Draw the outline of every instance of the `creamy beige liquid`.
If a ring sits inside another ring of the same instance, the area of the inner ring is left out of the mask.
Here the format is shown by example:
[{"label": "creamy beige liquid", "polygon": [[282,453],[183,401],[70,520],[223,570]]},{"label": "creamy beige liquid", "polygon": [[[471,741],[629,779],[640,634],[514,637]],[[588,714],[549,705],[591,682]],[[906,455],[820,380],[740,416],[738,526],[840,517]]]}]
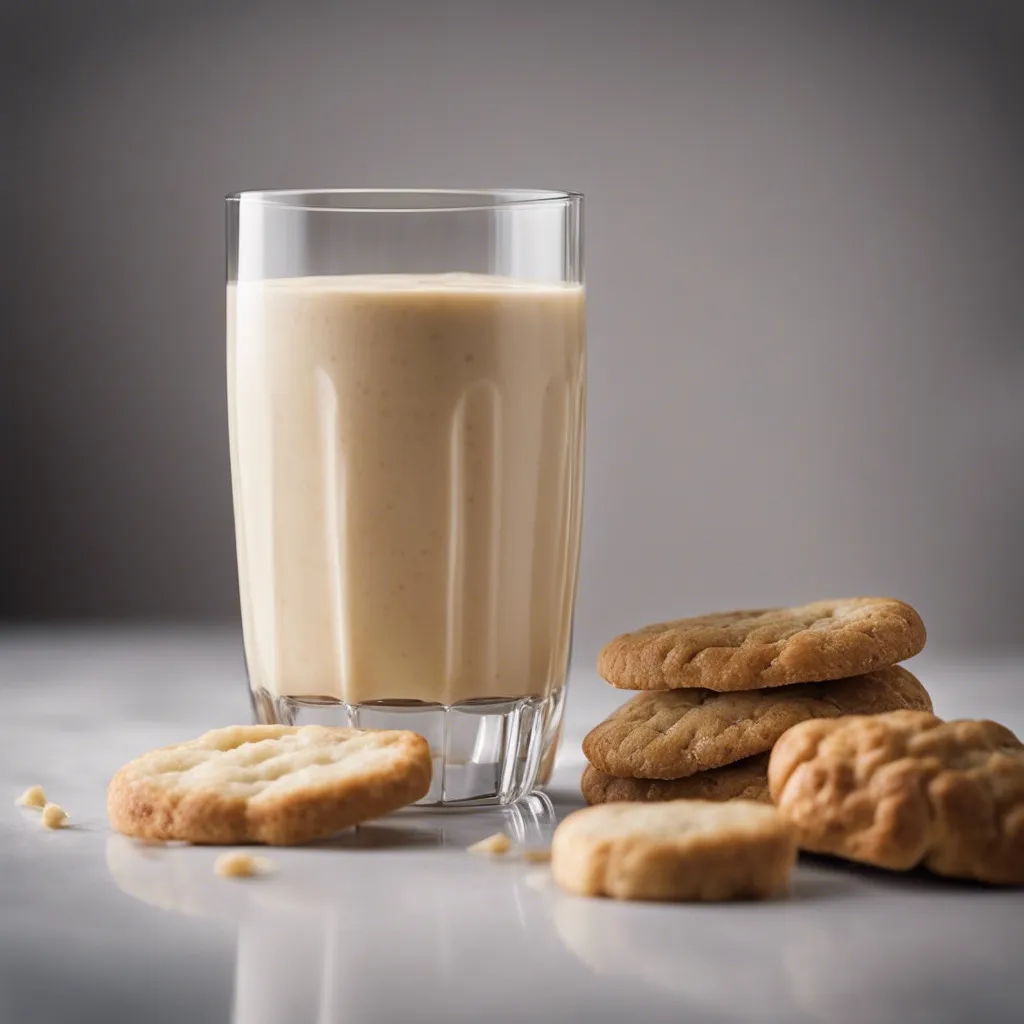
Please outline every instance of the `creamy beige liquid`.
[{"label": "creamy beige liquid", "polygon": [[568,662],[580,527],[584,393],[584,292],[581,286],[536,284],[496,277],[462,274],[322,277],[238,283],[228,289],[228,388],[235,522],[245,649],[251,685],[277,695],[334,698],[352,702],[403,698],[450,704],[479,697],[545,696],[563,684]]}]

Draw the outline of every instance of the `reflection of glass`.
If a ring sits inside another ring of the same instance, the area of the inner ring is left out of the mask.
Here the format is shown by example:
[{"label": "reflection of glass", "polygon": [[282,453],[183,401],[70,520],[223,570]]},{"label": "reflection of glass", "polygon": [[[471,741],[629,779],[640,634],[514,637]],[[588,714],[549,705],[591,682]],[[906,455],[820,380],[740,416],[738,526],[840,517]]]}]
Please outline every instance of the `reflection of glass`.
[{"label": "reflection of glass", "polygon": [[[495,831],[503,831],[524,847],[549,846],[554,823],[550,803],[540,793],[509,807],[443,817],[410,811],[346,833],[340,839],[308,848],[264,851],[276,865],[273,875],[234,882],[216,877],[211,868],[218,851],[207,848],[145,846],[115,834],[107,842],[107,866],[120,889],[143,902],[189,914],[238,922],[233,1024],[323,1023],[397,1020],[390,1010],[410,1004],[409,992],[425,993],[432,1012],[442,1013],[448,999],[452,1017],[458,1017],[460,980],[469,972],[493,976],[494,992],[500,992],[508,965],[492,951],[504,936],[495,933],[496,924],[530,934],[531,949],[550,930],[536,901],[524,898],[524,879],[537,870],[520,862],[467,855],[459,864],[457,885],[452,886],[452,855],[437,852],[439,846],[460,850]],[[371,905],[367,893],[378,894]]]},{"label": "reflection of glass", "polygon": [[584,415],[584,304],[580,195],[561,192],[504,190],[484,192],[320,190],[241,193],[228,197],[228,411],[241,607],[247,667],[257,715],[264,722],[310,722],[413,729],[428,738],[435,756],[435,782],[425,804],[507,804],[531,791],[557,743],[569,659],[580,533]]}]

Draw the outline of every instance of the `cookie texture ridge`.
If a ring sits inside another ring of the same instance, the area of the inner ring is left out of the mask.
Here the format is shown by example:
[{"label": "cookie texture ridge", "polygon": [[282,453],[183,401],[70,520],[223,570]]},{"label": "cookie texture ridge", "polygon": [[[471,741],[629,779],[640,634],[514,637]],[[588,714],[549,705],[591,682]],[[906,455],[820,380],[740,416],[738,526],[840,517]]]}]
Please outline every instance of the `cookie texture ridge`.
[{"label": "cookie texture ridge", "polygon": [[768,751],[786,730],[804,720],[854,714],[874,714],[904,709],[931,711],[931,699],[918,679],[904,668],[897,666],[847,679],[793,685],[786,688],[725,693],[704,689],[644,692],[633,697],[592,730],[584,739],[583,750],[591,764],[609,775],[653,779],[679,779]]},{"label": "cookie texture ridge", "polygon": [[772,807],[750,801],[719,803],[695,800],[679,800],[662,803],[609,803],[573,812],[556,828],[552,845],[552,875],[565,891],[584,896],[606,896],[619,899],[715,901],[742,898],[765,898],[785,889],[796,855],[795,832]]},{"label": "cookie texture ridge", "polygon": [[588,805],[623,801],[656,802],[678,799],[698,799],[718,802],[739,799],[770,803],[767,778],[768,754],[760,754],[723,767],[700,772],[678,780],[651,780],[635,778],[622,778],[607,774],[588,764],[581,778],[581,792]]},{"label": "cookie texture ridge", "polygon": [[769,789],[781,815],[796,828],[801,847],[897,871],[923,866],[938,874],[998,884],[1024,885],[1024,746],[1008,728],[990,721],[957,720],[946,723],[927,713],[903,711],[877,716],[803,722],[787,732],[774,747],[769,764]]},{"label": "cookie texture ridge", "polygon": [[379,731],[317,726],[232,726],[211,731],[197,739],[149,752],[119,769],[108,787],[108,817],[115,830],[139,838],[210,844],[264,843],[274,845],[293,845],[327,837],[344,828],[386,814],[422,798],[429,790],[432,766],[426,739],[409,731]]},{"label": "cookie texture ridge", "polygon": [[698,687],[721,691],[735,691],[844,678],[891,666],[920,652],[927,639],[922,619],[911,606],[895,599],[879,597],[858,597],[821,601],[796,607],[727,612],[655,624],[617,637],[603,648],[598,659],[598,672],[613,686],[627,689],[656,690]]}]

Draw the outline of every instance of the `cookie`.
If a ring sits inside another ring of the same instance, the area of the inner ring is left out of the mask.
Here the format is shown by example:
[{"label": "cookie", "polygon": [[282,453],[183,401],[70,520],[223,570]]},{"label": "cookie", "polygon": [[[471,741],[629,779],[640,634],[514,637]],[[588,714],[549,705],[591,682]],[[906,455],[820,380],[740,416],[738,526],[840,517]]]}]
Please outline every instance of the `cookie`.
[{"label": "cookie", "polygon": [[655,690],[698,687],[721,691],[736,691],[850,677],[895,664],[918,653],[925,646],[925,628],[917,612],[905,603],[889,598],[862,597],[818,602],[797,607],[728,612],[652,625],[611,640],[599,654],[598,672],[613,686],[628,689]]},{"label": "cookie", "polygon": [[651,779],[677,779],[722,766],[770,750],[777,739],[791,726],[810,718],[830,718],[852,714],[874,714],[902,709],[931,710],[931,701],[923,686],[909,671],[897,666],[848,679],[794,685],[787,688],[721,693],[702,688],[637,694],[594,728],[583,740],[583,751],[592,765],[610,775]]},{"label": "cookie", "polygon": [[581,781],[581,792],[588,805],[625,801],[654,802],[678,799],[698,799],[718,802],[736,799],[744,799],[770,803],[767,779],[768,754],[761,754],[726,766],[701,772],[676,780],[653,780],[617,777],[603,772],[591,765],[584,770]]},{"label": "cookie", "polygon": [[236,726],[210,731],[195,740],[152,751],[119,769],[108,788],[108,815],[114,830],[140,838],[211,844],[257,843],[292,845],[330,836],[339,830],[388,813],[425,797],[430,786],[432,766],[429,746],[423,737],[409,731],[378,731],[323,726]]},{"label": "cookie", "polygon": [[586,808],[568,815],[556,829],[552,846],[552,871],[555,881],[568,892],[590,896],[606,896],[622,899],[717,901],[738,898],[764,898],[784,889],[796,856],[796,833],[770,806],[750,801],[719,803],[695,800],[679,800],[658,804],[624,802]]},{"label": "cookie", "polygon": [[769,779],[771,794],[782,816],[796,828],[801,847],[893,870],[905,870],[922,865],[939,874],[998,884],[1024,884],[1024,746],[1010,730],[993,722],[962,720],[945,723],[931,714],[905,711],[878,716],[803,722],[787,732],[777,743],[770,758]]}]

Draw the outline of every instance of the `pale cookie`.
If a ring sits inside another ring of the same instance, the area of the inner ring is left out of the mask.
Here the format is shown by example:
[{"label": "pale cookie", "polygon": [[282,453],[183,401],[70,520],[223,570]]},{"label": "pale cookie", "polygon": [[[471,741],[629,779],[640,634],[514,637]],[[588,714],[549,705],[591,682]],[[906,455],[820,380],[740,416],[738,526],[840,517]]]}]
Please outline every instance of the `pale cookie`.
[{"label": "pale cookie", "polygon": [[923,686],[909,671],[897,666],[848,679],[794,685],[787,688],[721,693],[705,689],[694,689],[643,693],[633,697],[592,730],[583,741],[584,753],[593,766],[610,775],[650,779],[677,779],[722,766],[770,750],[777,739],[791,726],[810,718],[830,718],[852,714],[874,714],[904,709],[931,710],[931,701]]},{"label": "pale cookie", "polygon": [[798,607],[729,612],[656,624],[618,637],[602,648],[598,663],[599,673],[611,684],[619,688],[653,690],[699,687],[720,691],[746,690],[849,677],[895,664],[918,653],[925,646],[925,628],[917,612],[905,603],[889,598],[864,597],[821,601]]},{"label": "pale cookie", "polygon": [[610,803],[573,812],[555,830],[552,848],[552,876],[562,888],[575,894],[629,899],[714,901],[738,898],[764,898],[784,889],[796,856],[795,831],[769,806],[749,801],[722,803],[680,800],[660,804]]},{"label": "pale cookie", "polygon": [[113,827],[124,834],[146,839],[177,840],[206,844],[265,843],[275,845],[292,845],[328,837],[340,830],[389,813],[424,797],[429,790],[432,766],[429,746],[423,737],[409,731],[379,731],[311,726],[232,726],[208,732],[196,740],[152,751],[118,770],[108,788],[108,816]]},{"label": "pale cookie", "polygon": [[761,754],[726,766],[701,772],[678,780],[654,780],[615,777],[589,765],[584,770],[581,781],[581,792],[588,805],[627,801],[654,802],[678,799],[698,799],[719,802],[736,799],[743,799],[770,803],[767,779],[768,754]]},{"label": "pale cookie", "polygon": [[945,723],[930,714],[904,711],[880,716],[806,722],[791,729],[778,741],[769,761],[770,791],[781,815],[796,827],[801,847],[895,870],[905,870],[922,865],[941,875],[975,879],[994,884],[1024,884],[1024,747],[1011,731],[993,722],[962,720]]}]

